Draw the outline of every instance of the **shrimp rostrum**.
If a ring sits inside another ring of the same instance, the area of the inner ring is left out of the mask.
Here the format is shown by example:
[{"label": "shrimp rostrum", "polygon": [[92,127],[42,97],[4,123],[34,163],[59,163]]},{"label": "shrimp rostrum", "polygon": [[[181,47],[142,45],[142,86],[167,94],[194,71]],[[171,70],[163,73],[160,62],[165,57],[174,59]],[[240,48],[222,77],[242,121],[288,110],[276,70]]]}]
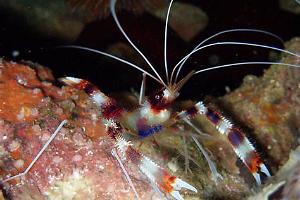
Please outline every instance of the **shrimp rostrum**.
[{"label": "shrimp rostrum", "polygon": [[[172,69],[170,74],[167,59],[167,42],[168,22],[173,0],[170,1],[167,12],[164,35],[164,64],[166,80],[164,80],[144,54],[138,49],[123,29],[119,21],[115,11],[116,0],[110,0],[110,9],[117,26],[123,35],[131,45],[141,56],[149,66],[152,73],[128,61],[110,54],[97,50],[85,47],[77,46],[63,46],[67,48],[74,48],[94,52],[111,58],[126,64],[135,69],[143,73],[143,77],[139,97],[139,107],[133,110],[128,111],[119,107],[114,99],[110,98],[94,85],[86,80],[73,77],[66,77],[59,79],[62,83],[84,91],[89,97],[99,108],[102,118],[102,122],[106,128],[107,135],[113,139],[115,145],[112,149],[112,154],[118,162],[137,199],[140,199],[139,195],[135,188],[125,167],[124,162],[128,161],[138,167],[139,171],[147,177],[148,181],[154,189],[164,197],[168,198],[183,199],[180,193],[181,189],[185,189],[197,192],[196,188],[177,177],[173,176],[165,169],[159,166],[153,161],[136,150],[126,136],[128,134],[133,134],[143,138],[162,132],[163,129],[175,125],[179,122],[184,123],[192,129],[196,134],[189,135],[205,158],[211,171],[213,179],[217,181],[222,178],[217,169],[213,161],[212,161],[196,136],[197,133],[201,135],[204,133],[193,123],[193,119],[197,116],[204,116],[218,132],[226,137],[228,141],[231,145],[235,153],[252,174],[258,184],[261,184],[261,175],[270,177],[271,173],[258,152],[246,136],[245,133],[220,113],[207,106],[201,100],[193,106],[185,110],[173,113],[171,109],[172,104],[180,94],[180,90],[191,77],[203,72],[213,70],[229,67],[245,65],[259,65],[272,64],[293,67],[299,67],[298,65],[276,62],[249,62],[232,63],[210,67],[202,70],[192,71],[187,74],[183,78],[179,79],[180,73],[185,63],[193,54],[206,48],[223,45],[240,46],[248,46],[268,49],[295,56],[299,58],[299,54],[284,50],[274,47],[256,43],[238,42],[222,42],[208,43],[211,39],[223,34],[234,32],[252,32],[267,35],[278,38],[278,36],[263,30],[249,29],[233,29],[220,32],[202,41],[188,54],[181,59]],[[162,84],[162,88],[150,96],[145,96],[145,89],[146,76]]]}]

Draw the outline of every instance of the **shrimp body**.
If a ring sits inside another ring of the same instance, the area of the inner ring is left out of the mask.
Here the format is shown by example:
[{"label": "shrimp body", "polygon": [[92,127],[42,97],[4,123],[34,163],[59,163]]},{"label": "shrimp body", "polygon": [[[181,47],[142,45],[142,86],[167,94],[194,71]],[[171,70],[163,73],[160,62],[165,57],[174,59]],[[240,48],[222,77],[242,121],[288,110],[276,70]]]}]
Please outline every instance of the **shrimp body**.
[{"label": "shrimp body", "polygon": [[168,106],[170,101],[165,98],[166,94],[171,98],[176,98],[170,95],[168,89],[165,89],[146,98],[139,108],[127,113],[123,116],[123,120],[126,125],[130,128],[137,132],[139,136],[143,138],[159,132],[161,131],[167,121],[170,120],[172,111]]},{"label": "shrimp body", "polygon": [[[259,154],[243,132],[235,126],[233,124],[230,120],[227,119],[218,112],[210,108],[206,107],[204,103],[200,101],[191,108],[181,112],[176,115],[175,120],[182,120],[190,124],[190,119],[197,115],[205,116],[218,131],[221,134],[225,135],[227,138],[237,156],[238,156],[253,175],[256,181],[260,186],[261,180],[259,172],[264,173],[267,177],[271,176],[269,171],[261,158]],[[159,132],[161,129],[155,127],[164,127],[167,121],[171,121],[167,124],[172,124],[173,118],[170,117],[170,112],[169,105],[175,100],[178,95],[178,91],[171,91],[167,88],[166,88],[151,96],[146,99],[144,104],[138,109],[132,112],[135,114],[141,116],[141,118],[136,118],[132,120],[129,115],[129,120],[131,120],[138,124],[142,121],[143,122],[142,126],[136,125],[138,132],[140,136],[145,137]],[[168,113],[167,116],[162,117],[162,113]],[[150,131],[154,129],[157,131]],[[175,88],[174,86],[169,88]]]},{"label": "shrimp body", "polygon": [[196,192],[198,192],[196,188],[176,177],[171,175],[163,168],[159,166],[153,161],[151,159],[140,153],[134,148],[129,140],[125,139],[126,137],[127,131],[118,120],[125,112],[123,109],[121,109],[116,105],[114,100],[110,98],[100,91],[97,87],[85,80],[77,78],[70,77],[60,78],[60,81],[67,85],[83,90],[87,93],[93,102],[100,108],[100,112],[103,117],[103,122],[106,128],[107,134],[109,137],[113,139],[115,143],[115,148],[119,151],[118,155],[122,161],[128,161],[137,166],[142,173],[147,177],[151,184],[158,188],[164,195],[172,197],[179,200],[183,199],[180,194],[179,191],[183,188]]}]

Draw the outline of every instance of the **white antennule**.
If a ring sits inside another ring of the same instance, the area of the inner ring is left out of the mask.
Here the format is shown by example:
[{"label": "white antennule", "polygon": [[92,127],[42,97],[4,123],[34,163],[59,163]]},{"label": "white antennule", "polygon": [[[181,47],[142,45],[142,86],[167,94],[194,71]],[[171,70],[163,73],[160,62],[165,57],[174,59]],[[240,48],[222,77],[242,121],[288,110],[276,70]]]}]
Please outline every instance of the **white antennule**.
[{"label": "white antennule", "polygon": [[286,63],[274,62],[253,62],[249,61],[251,62],[242,62],[226,64],[222,65],[218,65],[213,67],[208,68],[196,71],[194,74],[194,75],[200,73],[213,70],[224,68],[235,66],[246,65],[281,65],[291,67],[300,68],[300,65],[290,64]]},{"label": "white antennule", "polygon": [[[238,42],[215,42],[217,43],[213,43],[202,46],[196,49],[190,53],[188,54],[177,63],[173,69],[173,70],[177,70],[176,69],[180,64],[182,62],[187,58],[196,52],[197,52],[203,49],[214,46],[230,45],[247,46],[252,46],[257,47],[274,50],[277,51],[294,56],[300,58],[300,55],[296,53],[286,50],[285,50],[275,47],[259,44],[254,43]],[[182,68],[180,68],[177,72],[176,78],[178,75],[178,74]]]},{"label": "white antennule", "polygon": [[136,46],[127,35],[120,24],[115,11],[115,5],[117,0],[110,0],[110,7],[111,13],[116,23],[116,24],[121,32],[134,49],[138,52],[147,63],[156,75],[161,82],[160,83],[167,87],[167,86],[158,73],[153,66],[145,56]]},{"label": "white antennule", "polygon": [[[208,41],[220,35],[227,34],[225,33],[240,32],[252,32],[259,33],[263,34],[268,35],[275,38],[281,42],[283,45],[284,41],[280,37],[275,34],[272,33],[264,30],[254,29],[228,29],[230,30],[225,30],[217,33],[205,39],[198,44],[192,51],[193,52],[202,45]],[[181,69],[190,56],[186,57],[181,63],[180,66],[175,78],[174,83],[176,83]],[[175,71],[176,68],[174,67],[172,71],[171,76],[170,82],[172,82]]]},{"label": "white antennule", "polygon": [[166,76],[167,79],[167,83],[170,84],[169,79],[168,65],[167,60],[167,40],[168,24],[170,12],[173,2],[173,0],[171,0],[171,1],[168,8],[167,12],[165,25],[164,38],[164,61]]},{"label": "white antennule", "polygon": [[79,46],[75,45],[63,45],[65,46],[60,46],[57,48],[72,48],[77,49],[84,50],[96,53],[112,58],[128,65],[146,74],[150,77],[154,79],[156,81],[160,83],[161,83],[161,81],[151,74],[140,67],[128,61],[118,57],[99,50],[94,49],[86,47]]}]

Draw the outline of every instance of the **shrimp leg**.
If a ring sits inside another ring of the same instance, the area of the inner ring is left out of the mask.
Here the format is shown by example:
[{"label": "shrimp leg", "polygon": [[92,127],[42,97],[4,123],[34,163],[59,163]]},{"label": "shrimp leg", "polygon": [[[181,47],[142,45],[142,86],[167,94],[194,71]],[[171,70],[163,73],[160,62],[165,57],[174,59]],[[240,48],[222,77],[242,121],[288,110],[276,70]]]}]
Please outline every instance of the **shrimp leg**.
[{"label": "shrimp leg", "polygon": [[118,149],[123,153],[121,154],[126,155],[126,159],[130,160],[132,163],[136,164],[141,172],[148,178],[151,183],[156,183],[156,185],[161,192],[167,196],[171,196],[177,200],[183,200],[183,198],[179,192],[182,189],[187,189],[197,193],[197,189],[191,185],[180,179],[176,177],[171,175],[163,168],[158,165],[150,159],[140,153],[134,149],[130,143],[123,138],[119,138],[117,143]]},{"label": "shrimp leg", "polygon": [[139,99],[139,105],[142,105],[144,103],[145,97],[146,82],[146,75],[147,74],[143,73],[143,77],[140,90]]},{"label": "shrimp leg", "polygon": [[111,154],[115,157],[119,164],[125,176],[127,181],[128,181],[128,183],[132,189],[134,193],[137,200],[140,200],[140,198],[138,193],[135,187],[134,186],[132,181],[126,169],[121,160],[121,159],[117,153],[115,148],[113,148],[111,152]]}]

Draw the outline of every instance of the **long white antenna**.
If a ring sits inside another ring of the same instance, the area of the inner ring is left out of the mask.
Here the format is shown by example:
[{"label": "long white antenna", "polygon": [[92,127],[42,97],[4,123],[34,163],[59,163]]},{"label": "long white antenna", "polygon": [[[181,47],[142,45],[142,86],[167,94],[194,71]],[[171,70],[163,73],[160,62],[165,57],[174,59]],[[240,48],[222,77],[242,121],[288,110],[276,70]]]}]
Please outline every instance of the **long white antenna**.
[{"label": "long white antenna", "polygon": [[[217,33],[205,39],[198,44],[192,51],[193,52],[202,45],[208,41],[220,35],[228,33],[237,32],[253,32],[265,34],[273,37],[277,39],[282,43],[284,43],[284,41],[278,36],[277,35],[267,31],[256,29],[228,29],[230,30],[225,30]],[[186,57],[181,63],[179,69],[183,68],[182,67],[190,56]],[[170,82],[172,82],[173,81],[173,77],[175,72],[175,66],[172,71],[171,76]],[[179,73],[178,71],[175,81],[174,79],[174,83],[176,84]]]},{"label": "long white antenna", "polygon": [[[191,55],[198,51],[199,51],[208,47],[214,46],[229,45],[234,45],[247,46],[251,46],[263,48],[270,49],[284,53],[295,56],[300,58],[300,55],[297,54],[293,52],[289,51],[274,47],[260,44],[253,43],[237,42],[215,42],[217,43],[213,43],[202,46],[196,49],[190,53],[188,54],[177,63],[174,68],[176,71],[176,69],[180,64],[182,62]],[[182,68],[184,66],[181,66],[181,68],[179,68],[176,74],[176,77],[178,77],[179,73]]]},{"label": "long white antenna", "polygon": [[166,76],[168,85],[169,83],[169,74],[168,70],[167,55],[167,40],[168,24],[170,12],[172,6],[173,0],[171,0],[171,1],[168,8],[167,12],[165,25],[164,40],[164,61]]},{"label": "long white antenna", "polygon": [[63,45],[65,46],[60,46],[57,48],[72,48],[77,49],[84,50],[96,53],[112,58],[128,65],[146,74],[150,77],[152,78],[161,84],[165,84],[151,74],[138,66],[128,61],[118,57],[102,51],[86,47],[79,46],[75,45]]},{"label": "long white antenna", "polygon": [[[277,35],[267,31],[256,29],[228,29],[230,30],[225,30],[217,33],[205,39],[196,46],[192,51],[192,52],[194,51],[202,45],[208,41],[220,35],[233,32],[252,32],[261,33],[272,36],[273,37],[277,39],[282,43],[284,43],[284,41],[278,36]],[[186,57],[181,63],[180,68],[181,69],[184,64],[190,56]],[[171,81],[172,83],[174,72],[175,74],[175,66],[172,71],[171,77]],[[175,81],[174,79],[175,84],[176,82],[179,74],[179,72],[177,72],[178,76],[177,74]]]},{"label": "long white antenna", "polygon": [[235,66],[246,65],[281,65],[291,67],[300,68],[300,65],[290,64],[286,63],[274,62],[239,62],[237,63],[233,63],[221,65],[216,66],[200,70],[197,71],[193,74],[196,74],[208,71],[224,68]]},{"label": "long white antenna", "polygon": [[132,46],[143,58],[147,63],[153,71],[164,86],[166,86],[166,85],[162,79],[153,66],[145,56],[136,46],[127,35],[120,24],[115,11],[115,5],[117,0],[111,0],[110,3],[110,7],[111,13],[119,29],[124,36],[127,40]]}]

